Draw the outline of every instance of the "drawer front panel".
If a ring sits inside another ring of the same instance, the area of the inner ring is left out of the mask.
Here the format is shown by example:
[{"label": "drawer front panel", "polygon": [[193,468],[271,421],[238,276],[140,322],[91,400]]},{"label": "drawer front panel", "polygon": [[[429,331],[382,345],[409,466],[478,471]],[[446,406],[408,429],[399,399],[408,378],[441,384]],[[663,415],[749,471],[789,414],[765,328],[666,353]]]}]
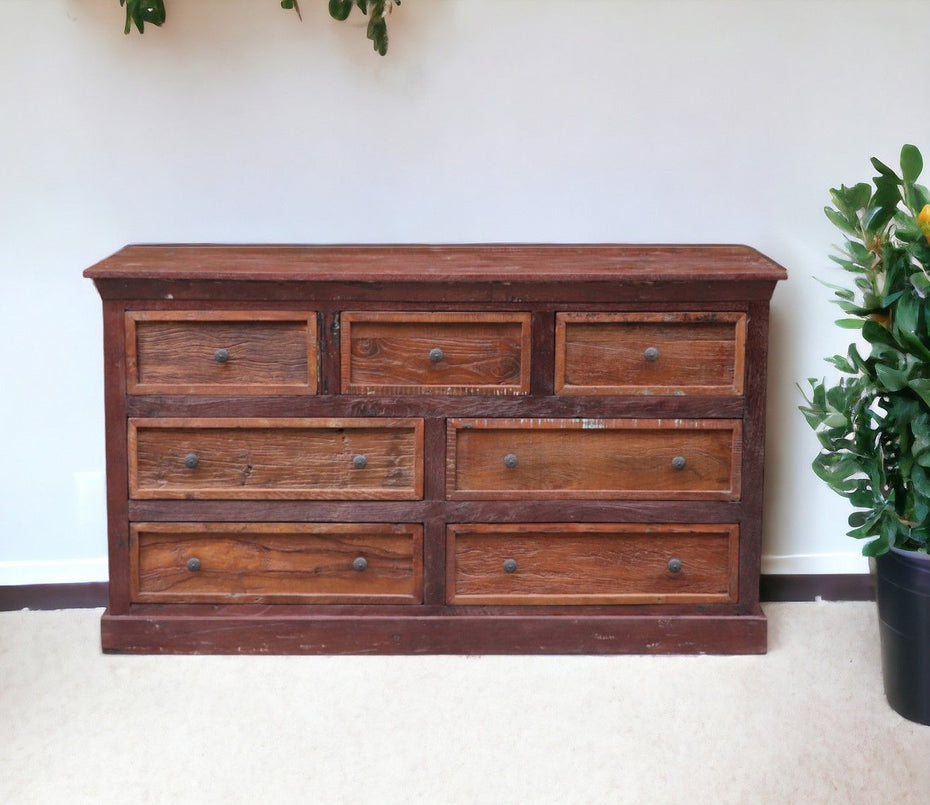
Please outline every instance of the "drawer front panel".
[{"label": "drawer front panel", "polygon": [[318,367],[316,313],[244,312],[185,312],[141,311],[128,313],[126,319],[128,392],[134,394],[272,394],[276,393],[311,394],[316,392]]},{"label": "drawer front panel", "polygon": [[740,498],[741,421],[727,420],[568,420],[461,419],[448,421],[447,498],[456,500],[543,499],[694,499],[731,500]]},{"label": "drawer front panel", "polygon": [[132,601],[142,603],[421,603],[422,599],[422,529],[421,525],[361,524],[141,523],[131,526],[130,548]]},{"label": "drawer front panel", "polygon": [[556,346],[555,387],[558,394],[571,394],[740,395],[743,390],[745,351],[746,315],[739,313],[669,313],[629,314],[561,313],[556,317]]},{"label": "drawer front panel", "polygon": [[513,395],[529,393],[530,373],[530,315],[526,313],[379,313],[347,312],[342,315],[342,392],[350,394],[466,394]]},{"label": "drawer front panel", "polygon": [[423,497],[423,421],[416,419],[372,419],[133,419],[129,423],[130,497],[145,499],[258,499],[411,500]]},{"label": "drawer front panel", "polygon": [[458,524],[447,527],[447,598],[449,603],[490,605],[525,604],[618,604],[732,602],[738,599],[738,525],[575,524]]}]

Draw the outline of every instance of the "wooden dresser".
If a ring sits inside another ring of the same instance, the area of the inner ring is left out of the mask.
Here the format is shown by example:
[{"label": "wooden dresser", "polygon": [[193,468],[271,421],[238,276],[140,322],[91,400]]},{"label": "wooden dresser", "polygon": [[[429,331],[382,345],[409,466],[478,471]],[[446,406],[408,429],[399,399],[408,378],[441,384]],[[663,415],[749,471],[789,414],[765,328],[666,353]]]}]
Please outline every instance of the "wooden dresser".
[{"label": "wooden dresser", "polygon": [[237,653],[757,653],[766,651],[766,622],[759,603],[768,302],[785,270],[750,248],[739,246],[175,246],[129,246],[85,271],[103,298],[110,582],[109,606],[102,619],[102,648],[112,652]]}]

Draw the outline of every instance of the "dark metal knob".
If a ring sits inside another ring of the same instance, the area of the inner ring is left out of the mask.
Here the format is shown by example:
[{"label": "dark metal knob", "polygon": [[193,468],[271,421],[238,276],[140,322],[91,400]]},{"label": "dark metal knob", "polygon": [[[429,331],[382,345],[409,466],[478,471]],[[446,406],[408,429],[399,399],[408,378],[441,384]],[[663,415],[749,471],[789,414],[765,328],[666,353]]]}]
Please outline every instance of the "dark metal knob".
[{"label": "dark metal knob", "polygon": [[505,467],[510,468],[514,468],[518,465],[518,460],[516,455],[512,453],[509,453],[504,456],[503,461]]},{"label": "dark metal knob", "polygon": [[445,356],[443,350],[439,348],[432,348],[429,353],[429,358],[431,362],[436,363],[441,362]]},{"label": "dark metal knob", "polygon": [[202,566],[200,558],[192,557],[187,561],[186,566],[189,571],[194,572],[200,571]]},{"label": "dark metal knob", "polygon": [[357,557],[353,562],[353,569],[360,572],[366,570],[368,564],[367,560],[363,557]]},{"label": "dark metal knob", "polygon": [[512,558],[507,558],[503,563],[503,568],[505,572],[511,574],[516,572],[517,568],[517,564],[516,560]]},{"label": "dark metal knob", "polygon": [[368,461],[366,456],[362,455],[355,455],[352,461],[353,467],[356,469],[363,469],[368,466]]},{"label": "dark metal knob", "polygon": [[188,468],[192,469],[196,468],[199,464],[199,458],[195,453],[191,453],[186,455],[184,459],[184,463]]},{"label": "dark metal knob", "polygon": [[679,558],[675,557],[669,560],[667,565],[668,569],[671,573],[680,573],[683,567],[682,561]]},{"label": "dark metal knob", "polygon": [[656,361],[659,357],[659,350],[655,347],[648,347],[644,352],[644,357],[646,361],[652,362]]},{"label": "dark metal knob", "polygon": [[224,348],[220,348],[215,350],[214,355],[214,360],[219,363],[225,363],[229,360],[230,356],[229,351]]},{"label": "dark metal knob", "polygon": [[676,470],[683,470],[686,466],[686,461],[685,457],[679,455],[673,458],[671,464],[672,468]]}]

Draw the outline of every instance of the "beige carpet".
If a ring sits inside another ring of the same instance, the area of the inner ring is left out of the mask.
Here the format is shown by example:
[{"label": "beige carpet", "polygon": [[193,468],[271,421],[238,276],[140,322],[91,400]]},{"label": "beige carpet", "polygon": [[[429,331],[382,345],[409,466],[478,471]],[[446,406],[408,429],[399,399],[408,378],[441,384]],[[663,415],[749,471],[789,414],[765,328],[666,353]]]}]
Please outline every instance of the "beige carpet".
[{"label": "beige carpet", "polygon": [[113,657],[99,653],[98,610],[0,613],[0,803],[128,803],[494,803],[767,803],[927,803],[930,799],[930,729],[903,720],[887,707],[881,689],[876,616],[873,604],[769,604],[770,652],[762,657]]}]

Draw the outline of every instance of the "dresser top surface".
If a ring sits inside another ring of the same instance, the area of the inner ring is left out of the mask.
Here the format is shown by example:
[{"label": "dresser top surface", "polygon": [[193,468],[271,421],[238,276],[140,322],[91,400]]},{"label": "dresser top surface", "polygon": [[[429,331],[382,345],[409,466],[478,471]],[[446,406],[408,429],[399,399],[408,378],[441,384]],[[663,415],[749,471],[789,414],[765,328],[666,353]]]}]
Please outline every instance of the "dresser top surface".
[{"label": "dresser top surface", "polygon": [[740,245],[501,244],[433,245],[257,245],[169,244],[161,245],[129,245],[86,270],[83,276],[97,280],[228,280],[290,282],[360,282],[365,283],[426,281],[445,283],[505,282],[513,283],[578,282],[670,282],[731,281],[774,282],[788,277],[784,268],[752,248]]}]

